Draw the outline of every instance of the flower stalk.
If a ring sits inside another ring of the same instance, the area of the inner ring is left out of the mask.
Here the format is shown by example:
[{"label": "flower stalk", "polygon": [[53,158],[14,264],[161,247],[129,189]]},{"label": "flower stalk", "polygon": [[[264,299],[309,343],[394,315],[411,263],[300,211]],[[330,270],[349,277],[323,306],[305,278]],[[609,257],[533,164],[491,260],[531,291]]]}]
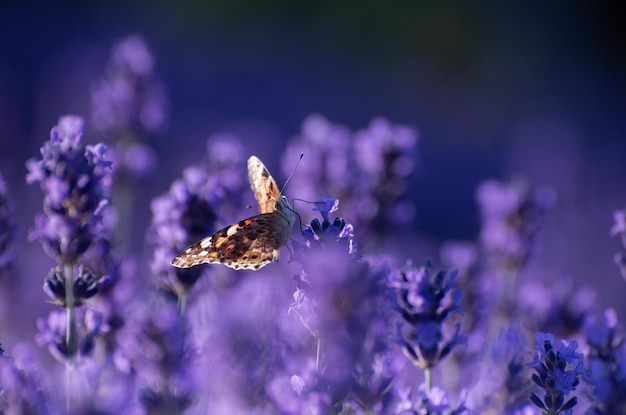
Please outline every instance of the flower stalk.
[{"label": "flower stalk", "polygon": [[68,365],[71,365],[76,355],[77,349],[76,328],[75,303],[73,290],[74,284],[73,278],[74,270],[74,265],[71,263],[64,264],[65,288],[65,298],[66,320],[67,329],[66,332],[66,342],[68,361]]}]

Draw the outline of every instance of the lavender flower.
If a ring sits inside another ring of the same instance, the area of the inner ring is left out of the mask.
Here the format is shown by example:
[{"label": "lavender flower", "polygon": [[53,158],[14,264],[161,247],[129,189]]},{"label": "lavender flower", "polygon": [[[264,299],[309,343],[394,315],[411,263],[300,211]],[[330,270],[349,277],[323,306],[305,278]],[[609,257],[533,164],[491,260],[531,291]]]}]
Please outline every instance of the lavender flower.
[{"label": "lavender flower", "polygon": [[430,388],[425,384],[421,384],[418,389],[417,396],[413,399],[411,387],[403,387],[399,389],[398,394],[400,398],[394,413],[398,415],[419,415],[423,414],[434,415],[460,415],[464,413],[469,413],[469,409],[465,405],[463,396],[457,408],[452,409],[448,394],[444,389],[437,386]]},{"label": "lavender flower", "polygon": [[500,272],[510,273],[518,271],[526,261],[531,251],[531,244],[545,213],[554,203],[554,195],[552,190],[548,189],[532,190],[524,180],[514,180],[508,183],[501,183],[491,179],[480,184],[477,190],[476,197],[481,211],[482,221],[480,236],[480,243],[489,267]]},{"label": "lavender flower", "polygon": [[538,346],[533,347],[537,350],[533,360],[527,364],[537,372],[532,375],[532,381],[545,391],[542,399],[534,391],[530,396],[531,402],[544,411],[546,415],[571,414],[573,408],[577,403],[577,397],[573,397],[565,402],[565,398],[574,391],[580,382],[580,376],[584,376],[586,372],[583,368],[583,353],[576,353],[578,343],[574,340],[560,340],[556,345],[556,351],[553,345],[555,341],[553,334],[537,332],[536,339]]},{"label": "lavender flower", "polygon": [[0,356],[0,413],[7,414],[57,414],[49,405],[48,398],[49,391],[45,381],[45,374],[36,360],[34,351],[27,344],[18,344],[11,351],[11,358]]},{"label": "lavender flower", "polygon": [[525,330],[518,327],[512,326],[501,330],[495,337],[495,341],[489,347],[483,346],[487,351],[487,356],[473,362],[463,359],[463,366],[462,370],[471,376],[469,379],[464,379],[463,384],[467,385],[468,393],[468,404],[479,413],[505,413],[510,414],[521,413],[529,407],[528,396],[532,385],[528,377],[528,352],[528,348]]},{"label": "lavender flower", "polygon": [[554,203],[554,195],[550,189],[533,189],[524,181],[517,179],[508,182],[485,181],[477,187],[476,197],[481,213],[482,224],[477,245],[457,245],[453,252],[449,247],[446,255],[451,258],[450,252],[455,253],[455,263],[460,267],[462,275],[460,282],[464,291],[464,315],[468,336],[467,347],[458,355],[461,366],[470,368],[467,373],[480,375],[465,379],[461,382],[473,390],[470,396],[473,407],[502,411],[522,410],[523,404],[519,397],[523,392],[521,378],[520,355],[513,361],[496,363],[490,353],[502,343],[501,335],[511,328],[528,326],[537,331],[548,319],[545,314],[530,311],[537,305],[549,314],[548,308],[554,302],[550,292],[540,285],[536,291],[528,290],[529,295],[522,295],[533,283],[525,281],[521,289],[516,278],[532,253],[533,242],[546,211]]},{"label": "lavender flower", "polygon": [[[28,183],[39,182],[44,194],[44,212],[36,217],[36,229],[31,235],[41,242],[46,252],[60,264],[51,270],[44,283],[44,291],[57,304],[65,308],[65,313],[54,311],[50,313],[47,320],[39,319],[37,341],[40,346],[47,346],[53,357],[66,365],[67,374],[65,412],[82,413],[85,400],[93,404],[97,401],[84,382],[79,379],[85,364],[92,353],[98,340],[110,332],[110,327],[104,316],[92,307],[83,313],[76,309],[103,289],[109,287],[115,279],[115,267],[109,255],[111,221],[108,209],[108,199],[111,183],[110,162],[105,159],[106,147],[101,144],[83,147],[80,143],[84,124],[82,118],[75,116],[67,116],[59,119],[59,124],[52,129],[51,138],[41,149],[42,161],[29,160],[27,164],[29,171],[27,178]],[[100,273],[106,272],[107,276],[97,276],[85,266],[86,262],[94,264]],[[69,387],[75,384],[82,386],[86,393],[76,393],[77,388]]]},{"label": "lavender flower", "polygon": [[[79,350],[79,340],[76,335],[75,307],[81,304],[84,299],[93,295],[98,287],[84,272],[80,274],[78,281],[74,282],[74,266],[94,242],[108,234],[108,229],[105,225],[103,213],[107,204],[110,185],[110,169],[111,163],[105,160],[106,147],[101,144],[83,147],[80,144],[84,123],[82,118],[75,116],[60,117],[58,125],[52,128],[50,140],[41,148],[42,160],[38,161],[32,159],[27,162],[28,171],[27,183],[39,182],[44,194],[44,213],[36,216],[36,227],[31,237],[39,240],[48,254],[62,265],[63,283],[54,269],[45,283],[46,292],[66,308],[65,347],[58,346],[68,358],[72,358]],[[75,292],[81,297],[74,299]],[[60,293],[64,288],[65,294]]]},{"label": "lavender flower", "polygon": [[456,281],[457,271],[447,272],[441,271],[436,274],[431,273],[432,264],[428,263],[418,269],[408,267],[391,275],[389,285],[396,292],[397,308],[401,316],[401,321],[398,328],[398,339],[407,358],[412,361],[414,365],[426,369],[433,368],[457,346],[464,343],[465,339],[460,333],[460,324],[456,325],[455,331],[450,339],[444,340],[443,325],[449,315],[454,312],[462,310],[460,302],[462,293]]},{"label": "lavender flower", "polygon": [[441,261],[447,266],[452,269],[457,269],[459,274],[460,278],[464,277],[468,278],[477,264],[478,255],[477,248],[472,242],[462,241],[447,241],[442,247],[440,251]]},{"label": "lavender flower", "polygon": [[356,255],[357,248],[357,244],[353,237],[354,228],[351,224],[347,224],[344,219],[337,217],[331,222],[329,217],[330,213],[334,212],[338,209],[339,203],[338,199],[318,198],[314,205],[313,211],[319,211],[322,216],[322,223],[317,219],[313,219],[309,225],[305,225],[302,232],[307,247],[324,247],[329,244],[338,244],[345,247],[345,252],[351,255]]},{"label": "lavender flower", "polygon": [[105,75],[91,90],[91,121],[99,138],[108,143],[115,176],[114,189],[115,226],[117,238],[115,246],[125,253],[132,252],[142,241],[143,231],[137,232],[137,223],[142,223],[142,218],[136,217],[136,202],[145,199],[145,186],[139,185],[149,178],[157,166],[158,158],[152,139],[164,130],[168,119],[169,104],[164,85],[154,74],[155,61],[145,41],[140,35],[131,35],[117,41],[112,47]]},{"label": "lavender flower", "polygon": [[182,318],[178,310],[175,298],[168,293],[154,292],[148,296],[137,299],[126,310],[129,316],[125,325],[119,332],[119,347],[115,353],[115,361],[118,368],[122,373],[133,373],[137,376],[138,399],[148,413],[182,413],[191,403],[193,388],[188,379],[188,359],[185,348],[186,332]]},{"label": "lavender flower", "polygon": [[354,161],[360,177],[361,185],[365,185],[373,203],[367,209],[372,216],[374,228],[378,234],[393,224],[401,225],[410,222],[413,218],[415,209],[413,205],[402,197],[408,190],[408,180],[415,167],[415,148],[417,141],[417,132],[406,126],[395,125],[383,118],[375,118],[370,123],[367,128],[356,132],[353,139]]},{"label": "lavender flower", "polygon": [[67,320],[64,313],[57,311],[50,312],[47,320],[40,319],[36,322],[39,329],[37,337],[37,343],[41,346],[47,346],[52,356],[60,362],[66,364],[74,361],[77,353],[79,359],[89,356],[92,352],[94,347],[94,342],[96,338],[105,334],[109,331],[109,328],[104,322],[102,315],[92,310],[88,309],[83,316],[81,327],[82,331],[78,333],[80,341],[77,346],[77,352],[70,350],[66,341],[67,331]]},{"label": "lavender flower", "polygon": [[13,209],[8,199],[6,183],[0,174],[0,274],[9,270],[15,260],[14,241],[16,237],[17,227],[13,218]]},{"label": "lavender flower", "polygon": [[603,321],[592,326],[588,329],[587,340],[589,347],[589,381],[594,387],[593,392],[594,404],[587,414],[606,415],[626,412],[626,353],[625,355],[623,328],[618,324],[616,312],[612,309],[607,309],[603,316]]},{"label": "lavender flower", "polygon": [[36,216],[36,228],[31,236],[41,242],[46,252],[59,263],[74,263],[104,231],[102,224],[102,211],[107,202],[110,188],[110,177],[109,170],[111,163],[105,159],[106,148],[103,144],[81,147],[80,142],[84,125],[82,118],[75,116],[66,116],[60,118],[57,126],[53,127],[50,140],[41,148],[42,159],[38,161],[33,159],[27,162],[29,173],[26,179],[29,184],[38,182],[45,194],[44,205],[44,213]]},{"label": "lavender flower", "polygon": [[414,206],[404,198],[408,186],[407,182],[414,168],[415,148],[417,140],[417,133],[409,127],[395,125],[382,118],[373,119],[366,129],[354,133],[344,126],[332,123],[322,116],[315,114],[306,118],[302,125],[302,132],[290,142],[283,156],[283,172],[288,174],[294,161],[300,153],[306,154],[306,162],[302,164],[301,170],[292,179],[293,186],[298,189],[299,197],[310,201],[320,194],[332,194],[341,200],[347,211],[352,212],[355,225],[364,234],[374,233],[380,236],[389,230],[391,225],[403,225],[413,220]]},{"label": "lavender flower", "polygon": [[597,292],[591,287],[575,287],[572,281],[562,278],[548,284],[537,281],[525,281],[517,287],[516,309],[524,318],[525,324],[532,330],[539,330],[543,332],[553,332],[561,336],[575,336],[588,325],[597,308]]},{"label": "lavender flower", "polygon": [[91,93],[92,109],[91,119],[95,127],[109,142],[113,143],[113,158],[117,171],[137,177],[145,177],[156,167],[156,154],[145,138],[161,131],[166,123],[169,110],[169,105],[164,86],[154,74],[154,59],[144,39],[138,35],[131,35],[119,41],[113,46],[104,78],[95,85]]},{"label": "lavender flower", "polygon": [[72,413],[81,414],[93,414],[112,415],[122,413],[132,415],[146,414],[137,397],[134,382],[134,377],[118,371],[111,358],[93,357],[82,360],[75,368],[66,392],[70,397],[72,404]]}]

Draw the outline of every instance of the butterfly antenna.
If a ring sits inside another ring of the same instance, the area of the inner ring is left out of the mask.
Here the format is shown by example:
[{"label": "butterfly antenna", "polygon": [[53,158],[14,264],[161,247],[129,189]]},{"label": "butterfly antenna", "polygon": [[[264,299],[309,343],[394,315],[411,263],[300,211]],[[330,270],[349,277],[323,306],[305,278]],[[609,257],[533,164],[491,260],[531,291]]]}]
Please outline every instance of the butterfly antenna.
[{"label": "butterfly antenna", "polygon": [[[313,202],[303,199],[297,198],[293,198],[292,200],[291,198],[291,203],[295,208],[295,201],[304,202],[302,203],[311,204],[315,204],[315,202]],[[300,226],[301,230],[302,229],[304,225],[303,225],[301,217],[295,210],[294,208],[293,211],[297,216],[299,220]]]},{"label": "butterfly antenna", "polygon": [[280,194],[283,194],[283,192],[286,187],[286,186],[291,179],[299,165],[301,160],[302,160],[304,154],[305,153],[301,152],[300,156],[295,166],[292,171],[283,185],[281,189]]}]

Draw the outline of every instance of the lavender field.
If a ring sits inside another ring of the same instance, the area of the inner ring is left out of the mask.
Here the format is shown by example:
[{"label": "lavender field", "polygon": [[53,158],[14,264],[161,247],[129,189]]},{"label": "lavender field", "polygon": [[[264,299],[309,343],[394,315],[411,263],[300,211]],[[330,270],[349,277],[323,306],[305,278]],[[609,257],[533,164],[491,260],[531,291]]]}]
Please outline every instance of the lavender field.
[{"label": "lavender field", "polygon": [[[186,5],[136,2],[120,5],[42,4],[37,10],[18,3],[0,10],[0,191],[0,414],[626,414],[626,366],[623,323],[626,317],[626,129],[624,35],[610,6],[505,6],[482,1],[470,6],[446,1],[439,5],[355,3],[310,5],[280,2],[263,7],[251,2]],[[269,202],[252,190],[268,178],[248,168],[251,155],[261,159],[290,204]],[[215,263],[178,269],[170,261],[187,247],[216,232],[201,254]],[[278,243],[279,258],[252,271],[260,257],[271,256]],[[288,241],[278,237],[294,221]]]}]

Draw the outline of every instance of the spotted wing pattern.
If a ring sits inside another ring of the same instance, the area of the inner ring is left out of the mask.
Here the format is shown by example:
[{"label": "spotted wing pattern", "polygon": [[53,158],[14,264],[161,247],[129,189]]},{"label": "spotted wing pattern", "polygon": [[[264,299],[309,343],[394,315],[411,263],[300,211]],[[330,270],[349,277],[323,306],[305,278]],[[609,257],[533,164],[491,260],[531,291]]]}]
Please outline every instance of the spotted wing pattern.
[{"label": "spotted wing pattern", "polygon": [[241,221],[214,233],[188,248],[172,260],[172,265],[181,268],[185,268],[204,263],[219,263],[235,269],[248,269],[257,270],[271,262],[278,260],[278,251],[282,242],[273,231],[274,213],[265,213]]},{"label": "spotted wing pattern", "polygon": [[295,213],[286,198],[280,194],[275,182],[261,161],[253,155],[248,161],[248,170],[250,182],[261,211],[261,214],[240,221],[216,232],[191,246],[171,260],[172,265],[181,268],[188,268],[202,263],[221,264],[236,269],[246,269],[257,270],[273,261],[278,261],[280,248],[286,244],[295,219]]}]

